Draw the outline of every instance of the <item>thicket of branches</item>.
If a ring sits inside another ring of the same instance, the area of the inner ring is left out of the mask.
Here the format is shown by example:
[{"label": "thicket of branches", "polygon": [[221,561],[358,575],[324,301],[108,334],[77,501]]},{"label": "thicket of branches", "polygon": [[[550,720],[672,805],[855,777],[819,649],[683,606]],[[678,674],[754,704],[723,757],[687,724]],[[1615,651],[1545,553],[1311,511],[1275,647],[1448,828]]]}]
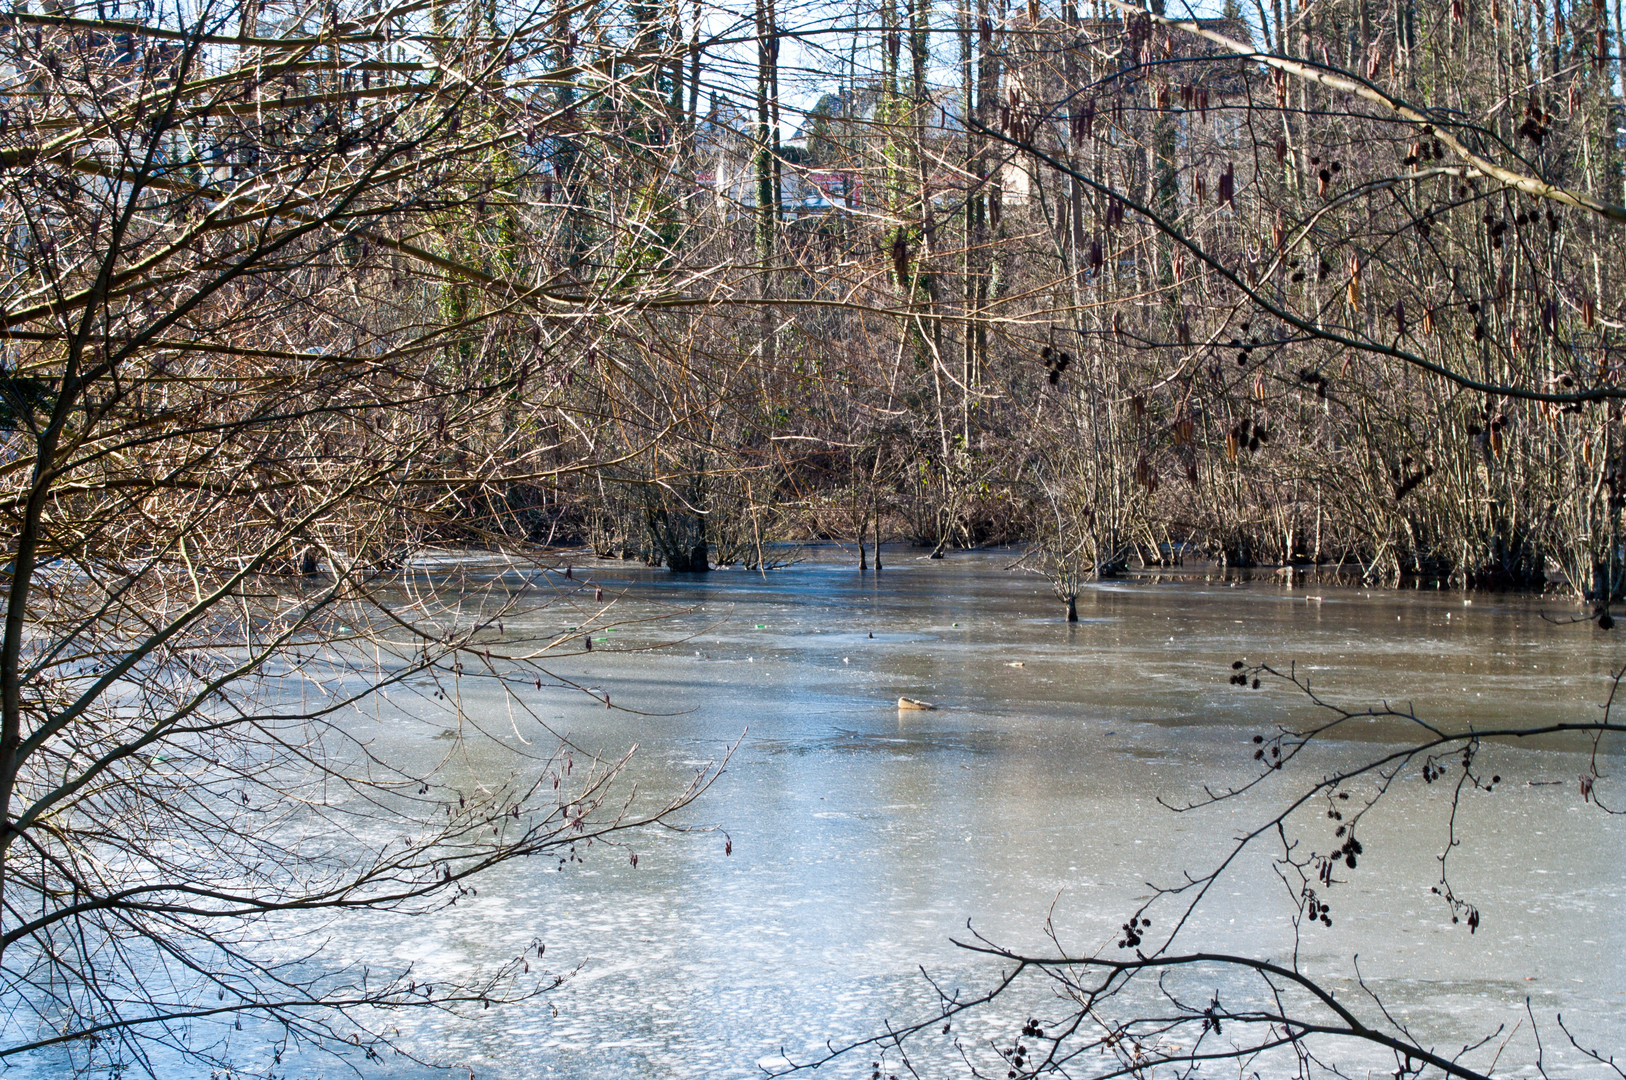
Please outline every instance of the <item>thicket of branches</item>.
[{"label": "thicket of branches", "polygon": [[[887,3],[820,20],[763,2],[733,40],[692,39],[682,132],[702,180],[684,215],[738,264],[752,250],[759,273],[712,296],[738,318],[700,340],[756,372],[750,394],[734,398],[732,425],[691,434],[737,438],[689,468],[753,480],[748,497],[710,509],[698,487],[689,507],[719,525],[753,505],[751,528],[857,537],[882,520],[891,535],[935,548],[1019,537],[1035,541],[1064,596],[1071,580],[1197,551],[1236,564],[1353,560],[1374,581],[1417,575],[1467,584],[1536,585],[1559,572],[1576,595],[1604,603],[1620,594],[1618,384],[1621,78],[1618,20],[1601,4],[1318,3],[1183,22],[1113,3],[1010,9]],[[788,87],[824,91],[804,117],[781,103]],[[662,544],[642,538],[613,548],[663,559]]]}]

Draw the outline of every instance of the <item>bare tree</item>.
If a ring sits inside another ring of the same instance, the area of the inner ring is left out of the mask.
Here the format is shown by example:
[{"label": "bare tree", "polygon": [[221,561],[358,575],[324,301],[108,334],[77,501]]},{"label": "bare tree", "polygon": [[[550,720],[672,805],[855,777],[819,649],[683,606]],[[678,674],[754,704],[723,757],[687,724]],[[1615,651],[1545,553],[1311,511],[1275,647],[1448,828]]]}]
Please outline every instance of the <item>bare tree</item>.
[{"label": "bare tree", "polygon": [[[613,27],[581,36],[550,11],[469,6],[196,8],[183,24],[12,12],[5,19],[3,366],[4,632],[0,655],[0,993],[5,1009],[0,1059],[51,1052],[78,1070],[166,1072],[178,1055],[233,1068],[245,1065],[231,1033],[247,1021],[285,1050],[301,1044],[374,1056],[387,1040],[381,1018],[400,1007],[477,1008],[552,988],[541,949],[461,982],[427,982],[403,964],[339,965],[321,951],[345,911],[427,912],[467,894],[482,871],[524,856],[579,858],[642,825],[667,822],[717,775],[705,769],[661,798],[643,799],[621,779],[626,760],[558,740],[533,712],[537,697],[580,689],[548,673],[548,657],[579,650],[602,608],[539,547],[524,516],[538,496],[629,451],[561,437],[583,414],[558,407],[571,332],[584,321],[634,318],[661,275],[621,265],[610,289],[582,254],[651,234],[658,204],[603,228],[617,207],[560,160],[666,115],[652,78],[671,52]],[[513,709],[518,745],[466,752],[491,721],[463,710],[461,689],[476,678]],[[568,607],[572,632],[538,637],[522,629],[528,611]],[[427,556],[474,546],[506,554],[473,571]],[[457,734],[444,752],[424,752],[420,727]]]}]

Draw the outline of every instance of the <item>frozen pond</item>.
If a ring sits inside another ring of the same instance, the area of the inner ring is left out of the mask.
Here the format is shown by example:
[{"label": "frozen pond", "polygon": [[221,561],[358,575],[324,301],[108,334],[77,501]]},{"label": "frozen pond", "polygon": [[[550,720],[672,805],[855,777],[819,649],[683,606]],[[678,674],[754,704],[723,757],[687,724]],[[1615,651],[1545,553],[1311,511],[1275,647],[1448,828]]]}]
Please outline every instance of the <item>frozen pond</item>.
[{"label": "frozen pond", "polygon": [[[1543,620],[1570,616],[1570,605],[1520,596],[1363,590],[1266,575],[1240,583],[1191,571],[1088,588],[1070,627],[1042,579],[1009,569],[1010,553],[976,552],[933,563],[890,551],[885,571],[860,575],[843,554],[826,551],[764,577],[736,570],[682,578],[624,563],[577,562],[574,575],[603,587],[622,628],[600,634],[593,653],[552,663],[559,674],[608,691],[626,713],[560,689],[537,691],[536,711],[578,743],[612,754],[638,743],[634,774],[650,793],[670,790],[740,739],[731,767],[684,819],[724,832],[651,832],[632,841],[640,860],[596,848],[580,866],[528,862],[481,881],[479,895],[432,919],[363,922],[334,951],[394,955],[432,978],[510,957],[541,937],[551,970],[581,969],[563,988],[533,1003],[482,1012],[474,1022],[403,1017],[405,1042],[431,1057],[468,1064],[480,1078],[726,1078],[758,1076],[785,1051],[801,1061],[835,1042],[930,1013],[934,999],[921,965],[947,986],[984,987],[997,972],[950,944],[968,925],[1004,944],[1043,950],[1047,913],[1069,949],[1107,945],[1148,887],[1201,864],[1287,791],[1180,816],[1158,804],[1254,774],[1252,735],[1311,718],[1311,707],[1288,687],[1242,690],[1228,684],[1232,660],[1296,662],[1331,696],[1354,706],[1399,697],[1446,724],[1594,717],[1623,651],[1619,634]],[[1336,923],[1305,936],[1304,965],[1342,987],[1358,951],[1362,974],[1411,1023],[1455,1047],[1505,1021],[1511,1031],[1532,1004],[1556,1075],[1576,1066],[1551,1021],[1556,1012],[1589,1044],[1619,1048],[1626,1030],[1621,828],[1579,800],[1577,755],[1523,747],[1490,751],[1503,785],[1464,804],[1452,880],[1482,909],[1485,924],[1471,936],[1430,892],[1445,831],[1443,791],[1406,776],[1363,829],[1368,856],[1334,896]],[[1184,939],[1191,946],[1280,956],[1287,894],[1260,863],[1218,885]],[[1303,768],[1301,779],[1398,735],[1394,725],[1368,724]],[[462,693],[470,715],[502,713],[501,699],[469,679]],[[564,630],[558,607],[507,626],[514,635]],[[363,1067],[366,1075],[432,1075],[399,1059]],[[869,1054],[816,1075],[869,1076]],[[923,1043],[923,1069],[949,1076],[951,1061]],[[899,713],[899,696],[932,700],[938,711]],[[546,732],[514,726],[507,737],[546,738]],[[293,1066],[337,1076],[332,1063]],[[966,1039],[1009,1037],[971,1027]],[[389,739],[389,710],[373,721]]]}]

